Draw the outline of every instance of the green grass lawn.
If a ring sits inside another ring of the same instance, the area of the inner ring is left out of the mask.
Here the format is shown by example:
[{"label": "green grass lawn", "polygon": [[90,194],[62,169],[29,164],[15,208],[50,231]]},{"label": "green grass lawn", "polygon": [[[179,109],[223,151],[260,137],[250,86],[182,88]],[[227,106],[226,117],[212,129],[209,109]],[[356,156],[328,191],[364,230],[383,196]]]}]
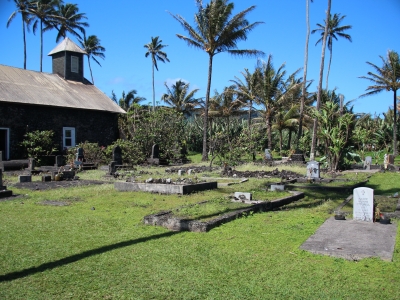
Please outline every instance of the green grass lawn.
[{"label": "green grass lawn", "polygon": [[[298,248],[332,214],[334,209],[349,195],[343,193],[320,191],[306,191],[306,198],[277,211],[253,214],[225,224],[206,233],[171,232],[161,227],[145,226],[142,221],[145,215],[207,200],[221,198],[235,191],[265,193],[265,180],[250,178],[249,182],[185,196],[121,192],[115,191],[112,184],[38,191],[11,188],[13,192],[24,196],[0,203],[0,299],[374,299],[400,299],[400,242],[397,238],[393,262],[386,262],[376,258],[353,261],[312,254]],[[400,177],[400,173],[376,173],[370,179],[367,186],[374,188],[376,194],[390,195],[396,191]],[[65,201],[69,206],[51,206],[41,204],[45,201]],[[80,176],[97,177],[88,172]]]}]

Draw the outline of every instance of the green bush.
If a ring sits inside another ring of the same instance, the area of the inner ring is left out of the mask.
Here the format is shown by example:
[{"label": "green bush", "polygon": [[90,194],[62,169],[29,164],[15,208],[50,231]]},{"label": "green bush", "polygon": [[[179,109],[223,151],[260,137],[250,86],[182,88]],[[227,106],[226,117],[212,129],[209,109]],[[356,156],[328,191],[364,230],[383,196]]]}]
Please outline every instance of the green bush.
[{"label": "green bush", "polygon": [[24,135],[24,140],[20,143],[25,149],[27,153],[29,158],[35,158],[35,160],[39,161],[39,156],[47,155],[51,155],[53,153],[57,150],[54,143],[53,138],[54,133],[52,130],[48,130],[41,131],[37,130],[35,131],[29,132]]}]

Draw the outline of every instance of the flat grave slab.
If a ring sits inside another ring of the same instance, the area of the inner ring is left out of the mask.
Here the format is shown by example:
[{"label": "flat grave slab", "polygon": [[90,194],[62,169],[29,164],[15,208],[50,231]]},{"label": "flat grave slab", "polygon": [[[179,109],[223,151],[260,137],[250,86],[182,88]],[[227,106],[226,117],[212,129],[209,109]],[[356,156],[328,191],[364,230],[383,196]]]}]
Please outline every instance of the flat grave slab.
[{"label": "flat grave slab", "polygon": [[349,260],[358,260],[369,257],[377,257],[387,261],[392,261],[397,229],[396,224],[385,224],[375,223],[353,220],[335,220],[334,217],[329,217],[319,228],[316,233],[307,239],[299,248],[315,254],[319,254],[342,258]]},{"label": "flat grave slab", "polygon": [[167,184],[147,183],[125,182],[115,182],[114,186],[117,191],[130,191],[135,192],[133,191],[155,192],[169,194],[188,194],[194,192],[208,190],[217,188],[217,182],[210,182],[190,184]]}]

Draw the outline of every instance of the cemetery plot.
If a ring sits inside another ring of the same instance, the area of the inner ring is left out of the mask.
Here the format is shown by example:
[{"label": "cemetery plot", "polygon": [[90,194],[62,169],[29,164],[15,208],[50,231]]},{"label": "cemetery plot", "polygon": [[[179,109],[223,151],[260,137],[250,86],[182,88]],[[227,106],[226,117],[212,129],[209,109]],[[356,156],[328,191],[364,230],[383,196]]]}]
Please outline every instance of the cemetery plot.
[{"label": "cemetery plot", "polygon": [[275,200],[269,201],[249,201],[233,200],[225,198],[220,198],[209,201],[205,201],[194,205],[179,208],[172,211],[164,211],[144,217],[143,222],[148,225],[153,225],[162,226],[173,231],[182,231],[207,232],[213,228],[243,216],[251,214],[255,212],[272,210],[303,198],[304,194],[300,192],[293,192],[289,193],[283,192],[274,192]]}]

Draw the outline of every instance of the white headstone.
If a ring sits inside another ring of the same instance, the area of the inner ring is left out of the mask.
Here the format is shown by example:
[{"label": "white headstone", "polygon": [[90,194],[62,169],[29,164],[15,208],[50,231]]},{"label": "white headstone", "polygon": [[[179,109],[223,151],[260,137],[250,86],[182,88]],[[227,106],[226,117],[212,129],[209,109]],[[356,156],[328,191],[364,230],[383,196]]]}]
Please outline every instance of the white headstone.
[{"label": "white headstone", "polygon": [[236,199],[243,200],[252,200],[252,195],[251,193],[243,192],[235,192],[234,196]]},{"label": "white headstone", "polygon": [[311,161],[307,163],[307,171],[306,176],[309,178],[320,178],[320,163],[316,161]]},{"label": "white headstone", "polygon": [[370,188],[363,187],[353,189],[353,219],[362,221],[373,222],[374,195],[374,190]]},{"label": "white headstone", "polygon": [[178,170],[178,176],[182,176],[182,170]]},{"label": "white headstone", "polygon": [[371,156],[367,156],[365,159],[364,164],[364,169],[369,170],[370,170],[370,169],[372,162],[372,158]]}]

